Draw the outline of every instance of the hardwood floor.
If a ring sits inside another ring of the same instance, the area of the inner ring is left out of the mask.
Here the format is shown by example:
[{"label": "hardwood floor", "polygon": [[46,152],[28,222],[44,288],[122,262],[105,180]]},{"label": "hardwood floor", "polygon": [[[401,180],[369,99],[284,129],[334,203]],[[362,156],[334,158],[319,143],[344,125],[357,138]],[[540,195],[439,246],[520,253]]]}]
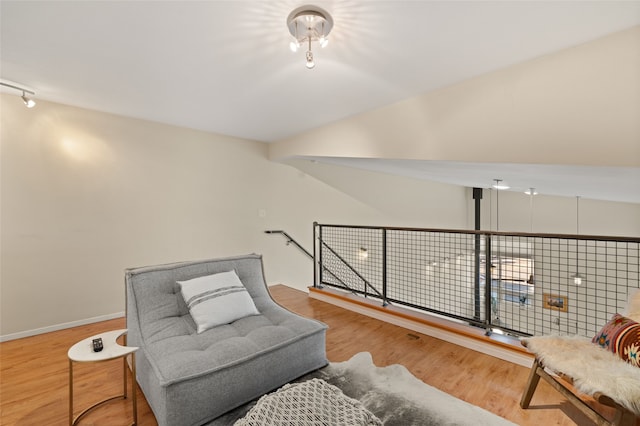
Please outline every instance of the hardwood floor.
[{"label": "hardwood floor", "polygon": [[[343,361],[362,351],[370,351],[377,366],[401,363],[423,381],[461,399],[486,409],[520,425],[590,425],[587,420],[546,383],[541,382],[528,410],[519,409],[519,401],[529,373],[529,369],[437,339],[355,313],[308,297],[306,293],[280,285],[269,287],[274,298],[282,305],[297,313],[323,321],[330,327],[327,333],[327,355],[331,362]],[[122,318],[6,342],[0,344],[0,425],[68,425],[68,366],[67,349],[78,341],[95,334],[125,327],[125,322]],[[122,364],[121,359],[98,364],[74,364],[75,413],[99,400],[119,393],[122,389]],[[112,402],[82,418],[81,425],[128,425],[132,419],[131,400],[127,399]],[[144,426],[152,426],[157,424],[143,394],[138,388],[138,424]]]}]

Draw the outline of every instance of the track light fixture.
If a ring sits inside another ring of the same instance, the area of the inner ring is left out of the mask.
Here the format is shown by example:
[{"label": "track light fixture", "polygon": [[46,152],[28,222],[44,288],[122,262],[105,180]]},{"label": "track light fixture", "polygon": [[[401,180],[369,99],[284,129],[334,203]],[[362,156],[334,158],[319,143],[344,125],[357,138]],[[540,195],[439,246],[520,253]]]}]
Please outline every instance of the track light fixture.
[{"label": "track light fixture", "polygon": [[306,66],[309,70],[315,67],[314,56],[312,50],[312,41],[317,41],[323,49],[328,43],[328,36],[333,26],[333,20],[330,14],[317,6],[307,5],[295,9],[290,13],[287,19],[287,25],[291,34],[296,39],[290,43],[290,49],[295,52],[304,45],[307,47],[306,56]]},{"label": "track light fixture", "polygon": [[26,96],[26,91],[21,92],[23,93],[21,97],[25,105],[29,108],[31,108],[35,106],[36,104],[36,102],[32,99]]},{"label": "track light fixture", "polygon": [[32,108],[37,104],[34,100],[27,96],[27,94],[34,95],[35,95],[35,92],[27,89],[23,87],[18,86],[14,84],[10,84],[5,82],[0,82],[0,85],[3,86],[11,88],[19,91],[23,93],[21,97],[26,107],[31,108]]}]

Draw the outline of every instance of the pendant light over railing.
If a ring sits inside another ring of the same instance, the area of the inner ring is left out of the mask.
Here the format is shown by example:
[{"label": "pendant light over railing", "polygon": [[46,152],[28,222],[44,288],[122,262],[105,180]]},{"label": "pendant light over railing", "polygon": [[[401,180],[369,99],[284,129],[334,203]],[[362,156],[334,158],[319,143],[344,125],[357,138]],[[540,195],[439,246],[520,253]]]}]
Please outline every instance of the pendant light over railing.
[{"label": "pendant light over railing", "polygon": [[[573,283],[577,286],[581,285],[584,279],[584,278],[579,272],[579,266],[578,249],[579,241],[577,237],[576,239],[576,272],[570,277],[573,279]],[[579,235],[579,206],[580,196],[576,196],[576,236]]]},{"label": "pendant light over railing", "polygon": [[533,212],[534,196],[538,194],[539,193],[535,190],[536,189],[532,187],[525,191],[525,194],[529,195],[530,200],[530,204],[529,208],[530,212],[530,231],[532,234],[533,230]]},{"label": "pendant light over railing", "polygon": [[497,190],[496,193],[496,231],[499,231],[499,195],[498,195],[500,190],[506,190],[510,188],[502,179],[494,179],[494,183],[492,187]]}]

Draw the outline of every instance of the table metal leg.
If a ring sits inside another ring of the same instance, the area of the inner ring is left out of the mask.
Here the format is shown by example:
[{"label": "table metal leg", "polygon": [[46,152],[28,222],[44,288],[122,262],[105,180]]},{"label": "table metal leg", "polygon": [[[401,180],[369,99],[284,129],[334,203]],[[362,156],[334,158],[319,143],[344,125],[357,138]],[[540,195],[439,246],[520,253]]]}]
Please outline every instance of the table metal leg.
[{"label": "table metal leg", "polygon": [[73,426],[73,362],[70,358],[69,361],[69,426]]},{"label": "table metal leg", "polygon": [[132,378],[131,382],[132,390],[133,408],[134,426],[138,424],[137,413],[137,392],[136,385],[137,381],[136,380],[136,372],[135,353],[131,353],[131,362],[132,368],[131,372],[132,374]]},{"label": "table metal leg", "polygon": [[127,397],[127,356],[123,357],[123,396],[126,400]]},{"label": "table metal leg", "polygon": [[[75,426],[81,419],[84,415],[106,403],[119,398],[127,399],[128,394],[127,377],[127,356],[123,356],[123,394],[107,398],[94,404],[83,411],[74,419],[73,398],[73,361],[69,358],[69,426]],[[135,354],[131,352],[131,372],[132,378],[131,383],[133,418],[133,422],[130,426],[136,426],[138,423],[137,408],[136,376],[135,363]]]}]

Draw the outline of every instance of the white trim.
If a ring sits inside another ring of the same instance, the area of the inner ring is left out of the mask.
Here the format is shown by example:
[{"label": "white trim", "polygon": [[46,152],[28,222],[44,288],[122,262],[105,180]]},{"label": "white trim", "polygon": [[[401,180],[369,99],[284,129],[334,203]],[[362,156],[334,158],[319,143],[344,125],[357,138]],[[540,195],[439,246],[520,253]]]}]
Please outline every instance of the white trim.
[{"label": "white trim", "polygon": [[470,349],[528,368],[532,366],[533,356],[503,348],[499,346],[482,342],[475,339],[441,329],[424,323],[403,318],[396,315],[388,314],[376,309],[370,309],[365,306],[353,303],[346,302],[334,297],[324,295],[318,292],[309,291],[309,297],[323,301],[370,317],[430,336]]},{"label": "white trim", "polygon": [[14,333],[6,335],[0,336],[0,342],[3,342],[17,339],[46,333],[83,325],[124,317],[126,313],[122,312],[109,314],[96,317],[49,326],[41,328]]}]

